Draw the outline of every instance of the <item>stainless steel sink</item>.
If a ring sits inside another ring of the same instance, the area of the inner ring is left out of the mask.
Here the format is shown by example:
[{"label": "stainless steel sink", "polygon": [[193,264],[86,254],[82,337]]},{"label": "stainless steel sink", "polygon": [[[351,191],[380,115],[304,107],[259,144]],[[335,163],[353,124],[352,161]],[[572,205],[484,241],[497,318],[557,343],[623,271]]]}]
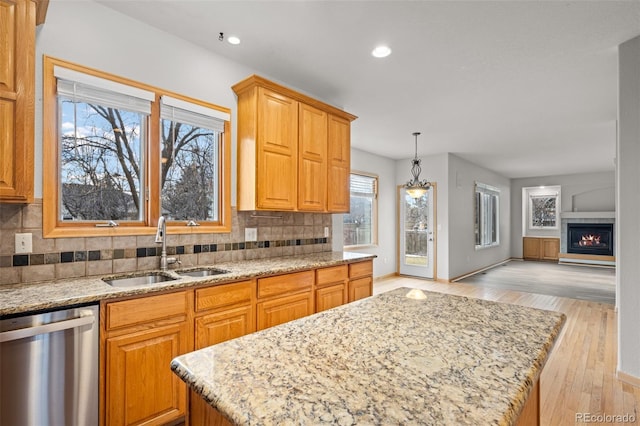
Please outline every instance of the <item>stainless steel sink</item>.
[{"label": "stainless steel sink", "polygon": [[224,274],[228,273],[229,271],[224,270],[216,268],[198,268],[194,269],[177,271],[176,272],[181,275],[185,275],[195,277],[204,277],[217,275]]},{"label": "stainless steel sink", "polygon": [[142,275],[132,276],[128,276],[108,278],[103,279],[106,283],[112,286],[117,287],[129,287],[153,284],[163,282],[176,280],[176,278],[160,273],[150,273]]}]

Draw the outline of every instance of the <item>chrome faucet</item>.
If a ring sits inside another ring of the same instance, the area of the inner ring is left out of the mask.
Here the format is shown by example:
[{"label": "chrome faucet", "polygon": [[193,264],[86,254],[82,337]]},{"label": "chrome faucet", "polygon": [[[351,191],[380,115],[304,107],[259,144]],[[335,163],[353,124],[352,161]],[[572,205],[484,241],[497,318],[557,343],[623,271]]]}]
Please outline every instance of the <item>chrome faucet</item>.
[{"label": "chrome faucet", "polygon": [[160,269],[165,272],[168,268],[168,265],[176,263],[180,264],[181,263],[177,258],[173,257],[167,258],[166,245],[166,222],[164,216],[160,216],[158,222],[156,235],[155,240],[156,243],[162,243],[161,255],[160,264]]}]

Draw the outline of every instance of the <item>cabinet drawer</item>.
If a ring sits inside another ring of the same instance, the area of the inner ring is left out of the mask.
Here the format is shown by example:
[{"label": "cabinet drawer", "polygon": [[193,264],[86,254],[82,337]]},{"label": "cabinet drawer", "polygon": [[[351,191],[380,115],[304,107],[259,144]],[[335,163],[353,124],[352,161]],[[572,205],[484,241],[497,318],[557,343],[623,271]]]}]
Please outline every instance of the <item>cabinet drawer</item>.
[{"label": "cabinet drawer", "polygon": [[373,269],[373,261],[364,261],[366,262],[361,262],[349,264],[349,278],[355,278],[365,276],[372,275]]},{"label": "cabinet drawer", "polygon": [[108,303],[106,306],[106,326],[107,330],[117,328],[163,319],[186,314],[188,304],[186,292],[179,292],[146,297],[118,302]]},{"label": "cabinet drawer", "polygon": [[228,306],[243,303],[251,303],[252,296],[253,281],[244,281],[236,283],[220,285],[196,290],[195,297],[195,304],[196,312]]},{"label": "cabinet drawer", "polygon": [[321,285],[335,283],[343,281],[348,277],[348,265],[341,265],[339,266],[331,267],[319,269],[316,270],[316,285],[320,286]]},{"label": "cabinet drawer", "polygon": [[258,279],[258,298],[262,298],[269,297],[281,294],[306,290],[310,290],[314,282],[314,271],[310,270],[301,272],[276,276]]}]

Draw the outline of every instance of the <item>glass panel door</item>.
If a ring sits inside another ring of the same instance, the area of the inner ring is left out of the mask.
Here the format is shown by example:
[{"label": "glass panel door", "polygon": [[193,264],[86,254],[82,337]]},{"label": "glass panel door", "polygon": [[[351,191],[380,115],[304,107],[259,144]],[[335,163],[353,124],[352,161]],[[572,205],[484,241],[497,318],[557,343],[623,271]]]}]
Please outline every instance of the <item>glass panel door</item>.
[{"label": "glass panel door", "polygon": [[399,270],[400,274],[429,278],[433,278],[434,240],[433,199],[433,187],[423,196],[415,199],[408,195],[402,186],[399,190],[400,232],[400,265]]}]

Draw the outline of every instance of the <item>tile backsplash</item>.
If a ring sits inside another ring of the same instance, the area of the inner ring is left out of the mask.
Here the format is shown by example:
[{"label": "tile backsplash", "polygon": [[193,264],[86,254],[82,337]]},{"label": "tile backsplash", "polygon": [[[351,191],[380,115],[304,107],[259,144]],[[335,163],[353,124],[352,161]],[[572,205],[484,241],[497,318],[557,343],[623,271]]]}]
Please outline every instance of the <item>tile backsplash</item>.
[{"label": "tile backsplash", "polygon": [[[97,275],[114,274],[142,270],[159,269],[161,245],[156,243],[153,235],[133,236],[42,239],[42,201],[38,200],[32,204],[24,205],[0,204],[0,284],[23,283]],[[167,239],[167,254],[181,261],[180,267],[215,264],[220,262],[246,260],[331,251],[331,239],[324,236],[325,227],[331,228],[331,215],[319,213],[268,212],[237,212],[234,207],[232,211],[232,232],[222,234],[168,234]],[[15,233],[31,233],[33,240],[32,254],[15,254]],[[257,228],[257,242],[245,242],[245,228]]]}]

